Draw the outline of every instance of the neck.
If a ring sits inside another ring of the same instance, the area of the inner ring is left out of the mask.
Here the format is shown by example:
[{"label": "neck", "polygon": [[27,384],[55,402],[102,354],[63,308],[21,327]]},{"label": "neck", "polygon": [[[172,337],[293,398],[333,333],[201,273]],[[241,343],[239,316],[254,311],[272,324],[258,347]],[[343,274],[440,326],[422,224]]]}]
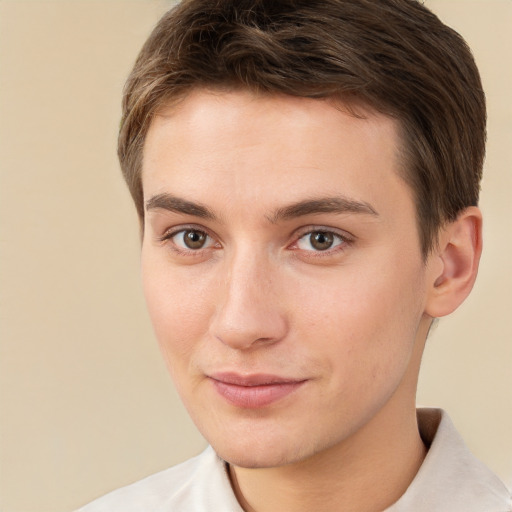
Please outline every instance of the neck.
[{"label": "neck", "polygon": [[230,470],[234,491],[245,512],[274,512],[278,510],[285,510],[289,512],[304,512],[314,510],[320,512],[342,511],[365,512],[380,512],[395,503],[404,493],[416,474],[426,454],[426,450],[419,435],[415,417],[409,428],[401,429],[395,439],[373,437],[373,442],[364,442],[366,437],[362,431],[357,434],[358,439],[347,440],[342,446],[338,446],[299,463],[281,467],[260,469],[249,469],[230,466]]},{"label": "neck", "polygon": [[239,502],[246,512],[274,512],[281,509],[290,512],[304,512],[314,510],[318,512],[381,512],[393,504],[404,494],[420,467],[426,454],[426,450],[419,433],[415,407],[415,393],[422,347],[414,354],[409,374],[405,376],[404,381],[391,399],[363,428],[342,442],[300,462],[279,467],[253,469],[230,466],[230,472],[233,488]]}]

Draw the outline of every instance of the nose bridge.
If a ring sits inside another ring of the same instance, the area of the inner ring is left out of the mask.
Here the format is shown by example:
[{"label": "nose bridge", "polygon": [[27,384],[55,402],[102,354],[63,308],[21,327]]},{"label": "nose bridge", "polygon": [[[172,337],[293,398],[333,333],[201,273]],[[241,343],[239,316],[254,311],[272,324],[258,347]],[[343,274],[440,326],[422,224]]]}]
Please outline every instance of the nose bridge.
[{"label": "nose bridge", "polygon": [[276,279],[277,270],[267,254],[263,251],[256,252],[253,247],[240,247],[230,257],[226,258],[224,273],[221,284],[220,300],[212,324],[212,334],[225,344],[238,349],[250,348],[256,344],[276,342],[283,337],[286,331],[286,320],[280,299],[278,278]]}]

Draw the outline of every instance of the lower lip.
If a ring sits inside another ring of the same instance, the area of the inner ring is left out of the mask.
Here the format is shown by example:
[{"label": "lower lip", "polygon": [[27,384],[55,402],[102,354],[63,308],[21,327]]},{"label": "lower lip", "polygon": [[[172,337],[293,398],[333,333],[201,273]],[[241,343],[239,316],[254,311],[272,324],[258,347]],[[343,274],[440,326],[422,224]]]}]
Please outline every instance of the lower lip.
[{"label": "lower lip", "polygon": [[244,386],[232,384],[212,379],[216,391],[225,399],[233,405],[241,408],[252,409],[261,408],[269,405],[291,394],[304,384],[305,381],[277,383],[264,385]]}]

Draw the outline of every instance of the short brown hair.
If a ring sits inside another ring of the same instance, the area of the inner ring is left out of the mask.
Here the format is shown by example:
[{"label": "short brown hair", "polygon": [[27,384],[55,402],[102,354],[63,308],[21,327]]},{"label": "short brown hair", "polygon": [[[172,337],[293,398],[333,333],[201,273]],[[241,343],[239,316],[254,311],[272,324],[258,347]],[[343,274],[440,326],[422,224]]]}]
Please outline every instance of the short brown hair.
[{"label": "short brown hair", "polygon": [[455,219],[463,209],[477,204],[485,150],[486,126],[485,98],[478,71],[469,48],[459,34],[445,25],[417,0],[184,0],[161,19],[142,48],[125,86],[118,151],[121,167],[141,219],[144,215],[141,175],[144,140],[153,115],[164,104],[183,97],[194,88],[244,88],[256,91],[314,98],[334,97],[349,102],[353,98],[398,120],[402,138],[402,176],[414,191],[421,244],[425,256],[435,244],[440,226]]}]

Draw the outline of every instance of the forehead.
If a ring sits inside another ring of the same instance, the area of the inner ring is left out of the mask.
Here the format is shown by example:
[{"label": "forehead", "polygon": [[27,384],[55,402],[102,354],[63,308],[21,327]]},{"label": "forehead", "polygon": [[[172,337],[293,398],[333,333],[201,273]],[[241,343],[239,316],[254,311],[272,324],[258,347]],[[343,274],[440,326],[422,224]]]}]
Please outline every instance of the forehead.
[{"label": "forehead", "polygon": [[195,90],[176,105],[161,109],[154,118],[147,135],[144,151],[142,179],[145,199],[159,193],[168,192],[185,197],[193,196],[202,202],[236,200],[252,202],[254,206],[266,203],[279,207],[281,202],[299,200],[306,196],[329,195],[336,189],[339,193],[366,201],[380,203],[384,190],[410,201],[410,190],[399,177],[399,141],[396,121],[358,105],[355,116],[353,105],[348,106],[330,99],[324,100],[278,95],[255,94],[247,91],[226,92]]},{"label": "forehead", "polygon": [[[395,119],[380,113],[355,98],[349,98],[345,101],[330,97],[317,99],[274,93],[259,93],[243,89],[230,90],[194,88],[187,94],[181,96],[171,104],[164,104],[158,108],[150,126],[148,135],[166,125],[169,130],[174,126],[184,136],[190,135],[192,130],[199,138],[203,132],[210,134],[215,130],[218,138],[232,138],[234,130],[237,137],[248,137],[254,142],[265,141],[265,135],[272,130],[278,131],[281,127],[292,128],[294,136],[306,135],[309,139],[314,140],[313,128],[320,126],[330,130],[350,124],[350,131],[356,131],[355,136],[375,136],[378,132],[389,137],[388,146],[390,150],[394,150],[398,123]],[[202,144],[208,143],[208,139],[203,139]]]}]

